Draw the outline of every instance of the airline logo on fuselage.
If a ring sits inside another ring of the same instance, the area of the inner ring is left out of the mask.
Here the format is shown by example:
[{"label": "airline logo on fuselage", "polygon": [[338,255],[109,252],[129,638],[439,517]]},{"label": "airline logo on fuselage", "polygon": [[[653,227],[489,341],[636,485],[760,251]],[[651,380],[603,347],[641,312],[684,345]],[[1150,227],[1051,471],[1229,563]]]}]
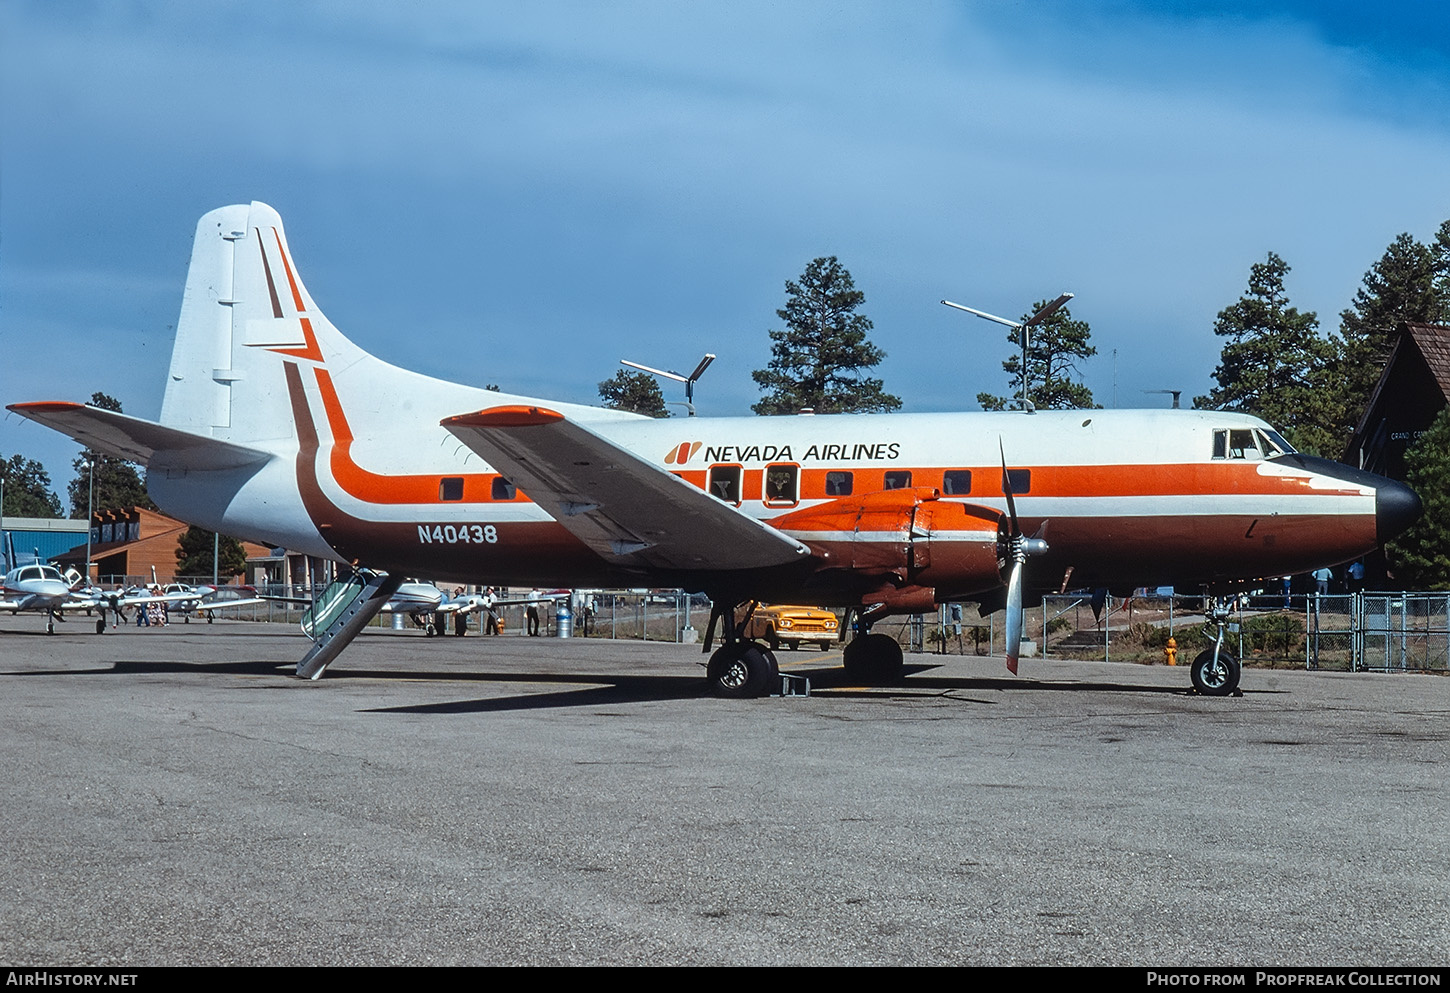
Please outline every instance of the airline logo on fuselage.
[{"label": "airline logo on fuselage", "polygon": [[[792,445],[706,445],[700,441],[684,442],[670,449],[665,458],[665,463],[671,465],[684,465],[704,448],[706,463],[734,463],[795,461]],[[842,444],[832,443],[809,445],[799,462],[827,462],[893,460],[899,457],[900,443],[869,443]]]}]

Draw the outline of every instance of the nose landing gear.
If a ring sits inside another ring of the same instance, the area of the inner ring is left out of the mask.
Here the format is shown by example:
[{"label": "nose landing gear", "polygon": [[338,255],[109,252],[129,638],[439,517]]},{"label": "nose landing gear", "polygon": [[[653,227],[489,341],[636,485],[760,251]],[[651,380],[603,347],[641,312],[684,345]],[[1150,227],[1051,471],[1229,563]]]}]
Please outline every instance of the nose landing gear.
[{"label": "nose landing gear", "polygon": [[1241,664],[1223,645],[1226,624],[1230,615],[1230,608],[1211,597],[1208,602],[1208,619],[1216,624],[1217,630],[1214,647],[1203,651],[1194,660],[1189,671],[1194,689],[1197,693],[1207,696],[1218,696],[1243,695],[1238,688],[1241,674]]}]

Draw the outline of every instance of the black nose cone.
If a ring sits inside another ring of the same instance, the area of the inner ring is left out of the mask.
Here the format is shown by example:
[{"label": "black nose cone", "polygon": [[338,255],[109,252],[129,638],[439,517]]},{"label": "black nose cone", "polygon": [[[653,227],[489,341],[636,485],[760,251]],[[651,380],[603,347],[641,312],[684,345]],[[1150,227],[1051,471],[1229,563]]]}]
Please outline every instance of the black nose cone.
[{"label": "black nose cone", "polygon": [[1423,508],[1420,498],[1407,484],[1383,478],[1376,485],[1376,517],[1377,539],[1382,545],[1403,532],[1421,516]]}]

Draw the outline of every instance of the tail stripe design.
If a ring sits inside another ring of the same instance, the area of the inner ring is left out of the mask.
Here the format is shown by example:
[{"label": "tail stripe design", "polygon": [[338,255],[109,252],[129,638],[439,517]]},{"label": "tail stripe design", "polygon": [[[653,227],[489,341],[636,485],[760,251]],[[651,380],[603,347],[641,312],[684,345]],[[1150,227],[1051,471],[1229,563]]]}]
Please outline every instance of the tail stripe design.
[{"label": "tail stripe design", "polygon": [[[321,362],[325,361],[310,319],[300,315],[306,311],[291,264],[276,228],[270,230],[276,245],[298,314],[298,319],[305,343],[299,347],[260,346],[276,353]],[[257,242],[260,250],[274,316],[279,319],[284,317],[260,228],[257,232]]]},{"label": "tail stripe design", "polygon": [[284,316],[281,307],[269,261],[262,240],[261,230],[257,227],[257,242],[264,270],[265,279],[267,284],[274,318],[280,319]]}]

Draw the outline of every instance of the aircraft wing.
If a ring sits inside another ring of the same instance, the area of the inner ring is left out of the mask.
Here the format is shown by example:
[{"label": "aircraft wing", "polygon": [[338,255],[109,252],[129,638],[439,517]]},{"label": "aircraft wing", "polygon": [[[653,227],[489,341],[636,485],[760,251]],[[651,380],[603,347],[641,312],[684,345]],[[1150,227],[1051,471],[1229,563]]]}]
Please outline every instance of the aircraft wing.
[{"label": "aircraft wing", "polygon": [[807,546],[744,514],[555,411],[533,406],[504,406],[444,419],[441,424],[495,467],[578,538],[604,558],[621,566],[656,569],[727,571],[785,565],[809,554]]},{"label": "aircraft wing", "polygon": [[205,612],[235,607],[259,605],[269,601],[259,597],[226,600],[206,601],[197,604],[193,609],[197,612]]},{"label": "aircraft wing", "polygon": [[206,436],[180,430],[128,415],[74,402],[32,402],[9,404],[7,409],[59,431],[86,446],[126,460],[149,465],[158,451],[181,457],[187,467],[201,470],[237,468],[262,461],[270,457],[268,453]]}]

